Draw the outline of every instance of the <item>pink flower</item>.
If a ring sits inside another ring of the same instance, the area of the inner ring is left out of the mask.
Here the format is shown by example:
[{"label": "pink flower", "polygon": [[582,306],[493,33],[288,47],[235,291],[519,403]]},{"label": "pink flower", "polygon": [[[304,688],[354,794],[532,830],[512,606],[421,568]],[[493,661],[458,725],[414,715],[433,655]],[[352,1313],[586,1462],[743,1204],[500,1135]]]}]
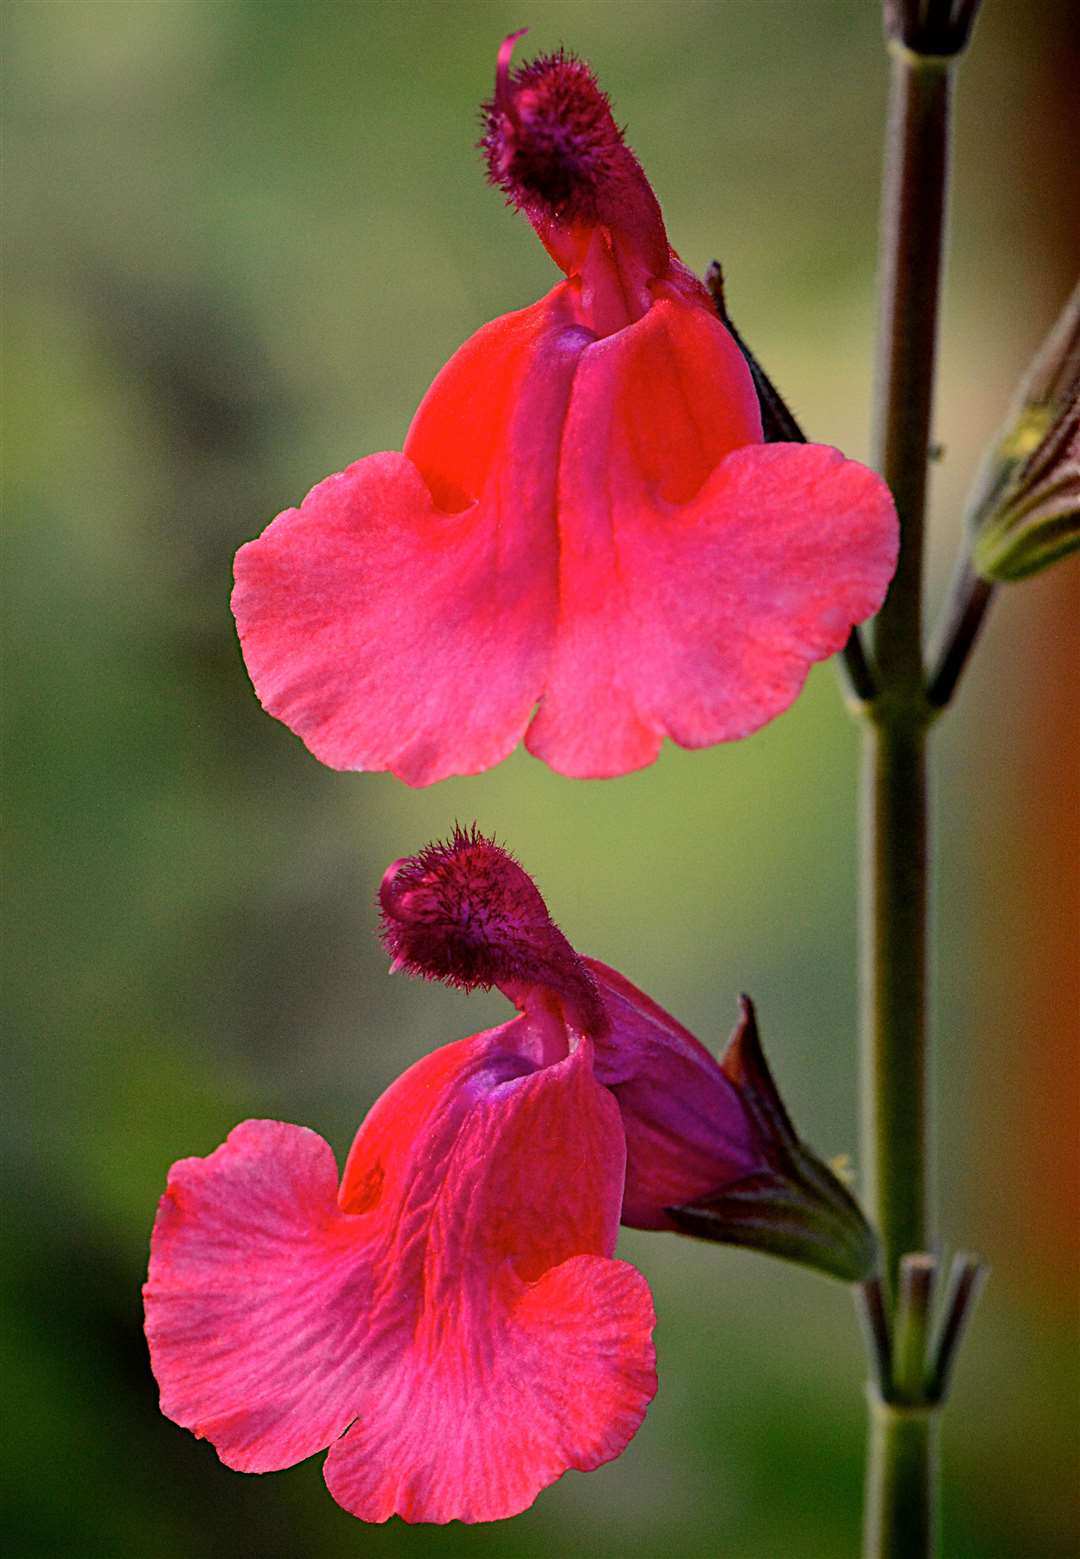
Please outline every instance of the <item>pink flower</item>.
[{"label": "pink flower", "polygon": [[497,986],[531,1019],[550,1014],[570,1033],[588,1033],[593,1044],[595,1076],[618,1100],[626,1143],[626,1173],[621,1222],[642,1229],[667,1229],[765,1250],[854,1282],[868,1275],[876,1263],[876,1239],[849,1193],[797,1135],[780,1098],[759,1043],[753,1006],[744,996],[742,1016],[719,1062],[693,1035],[629,980],[603,963],[577,954],[556,926],[532,879],[502,848],[475,832],[456,830],[452,840],[390,865],[380,890],[384,938],[395,968],[462,987]]},{"label": "pink flower", "polygon": [[335,768],[389,770],[416,786],[495,765],[520,741],[559,772],[580,777],[613,776],[652,762],[665,735],[690,748],[745,736],[781,712],[797,697],[810,665],[842,648],[851,627],[878,609],[895,565],[898,529],[891,497],[879,477],[824,445],[764,444],[751,373],[703,287],[670,249],[657,201],[586,64],[560,53],[510,71],[514,35],[502,45],[484,142],[491,178],[524,213],[567,278],[536,304],[483,326],[450,360],[421,402],[401,452],[371,455],[321,483],[237,554],[233,605],[247,666],[264,707],[291,727],[321,760]]},{"label": "pink flower", "polygon": [[627,1170],[622,1222],[641,1228],[676,1228],[667,1209],[709,1193],[765,1166],[738,1092],[715,1059],[687,1030],[615,970],[577,954],[553,921],[532,879],[504,849],[477,833],[457,830],[448,845],[439,844],[389,866],[380,892],[385,942],[397,968],[467,989],[496,986],[529,1017],[552,1012],[568,1031],[588,1033],[593,1046],[595,1075],[618,1099],[627,1143]]},{"label": "pink flower", "polygon": [[[381,888],[385,939],[397,967],[466,987],[497,984],[522,1010],[511,1022],[438,1050],[411,1068],[376,1102],[354,1141],[340,1186],[330,1146],[308,1129],[267,1120],[245,1121],[214,1154],[175,1163],[156,1217],[145,1297],[147,1334],[164,1414],[212,1442],[226,1465],[249,1473],[284,1468],[326,1448],[325,1481],[340,1505],[366,1521],[488,1521],[516,1514],[567,1468],[592,1469],[619,1454],[636,1431],[656,1388],[649,1290],[639,1272],[613,1257],[619,1221],[753,1244],[850,1276],[851,1254],[831,1203],[824,1228],[848,1265],[817,1258],[823,1219],[789,1175],[791,1124],[769,1119],[771,1081],[746,1020],[722,1065],[642,992],[601,964],[580,958],[557,929],[530,877],[491,840],[457,831],[452,841],[391,866]],[[782,1233],[761,1228],[778,1206]]]},{"label": "pink flower", "polygon": [[332,1149],[308,1129],[266,1120],[245,1121],[213,1155],[175,1163],[156,1220],[145,1300],[147,1333],[164,1414],[213,1443],[225,1465],[251,1473],[285,1468],[329,1446],[324,1475],[333,1497],[366,1521],[488,1521],[517,1514],[569,1467],[590,1470],[619,1454],[639,1426],[656,1388],[650,1291],[636,1270],[613,1258],[623,1186],[625,1149],[618,1107],[593,1075],[591,1043],[541,1012],[438,1050],[409,1070],[378,1100],[356,1137],[339,1188]]}]

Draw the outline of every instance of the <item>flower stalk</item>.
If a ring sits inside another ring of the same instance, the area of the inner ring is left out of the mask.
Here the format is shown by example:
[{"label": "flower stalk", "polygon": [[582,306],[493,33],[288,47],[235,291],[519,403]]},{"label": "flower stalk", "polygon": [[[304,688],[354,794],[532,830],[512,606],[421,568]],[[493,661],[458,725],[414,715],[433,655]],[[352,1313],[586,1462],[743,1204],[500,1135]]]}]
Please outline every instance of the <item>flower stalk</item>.
[{"label": "flower stalk", "polygon": [[936,1514],[938,1471],[936,1415],[932,1407],[899,1405],[886,1401],[872,1386],[868,1389],[870,1422],[864,1526],[864,1555],[879,1559],[911,1559],[933,1553],[936,1541]]},{"label": "flower stalk", "polygon": [[[872,1347],[863,1559],[928,1559],[936,1544],[938,1489],[937,1411],[940,1399],[931,1394],[930,1319],[936,1264],[926,1253],[933,1240],[928,1012],[930,873],[927,737],[935,713],[927,695],[923,645],[924,530],[948,173],[952,70],[968,39],[977,3],[885,1],[885,24],[892,60],[881,221],[880,325],[875,404],[875,463],[893,490],[902,529],[896,577],[874,626],[872,671],[877,695],[866,705],[861,854],[861,1091],[865,1199],[879,1231],[883,1254],[881,1287],[862,1289]],[[883,1389],[883,1337],[889,1374]]]}]

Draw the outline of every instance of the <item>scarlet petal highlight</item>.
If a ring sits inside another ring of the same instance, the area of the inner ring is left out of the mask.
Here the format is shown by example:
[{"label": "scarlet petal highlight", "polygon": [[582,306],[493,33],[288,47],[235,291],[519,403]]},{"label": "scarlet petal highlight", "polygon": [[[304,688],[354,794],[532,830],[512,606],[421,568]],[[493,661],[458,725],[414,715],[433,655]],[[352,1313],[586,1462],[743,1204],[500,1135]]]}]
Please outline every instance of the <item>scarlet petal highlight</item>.
[{"label": "scarlet petal highlight", "polygon": [[384,1095],[357,1136],[338,1199],[331,1150],[311,1132],[274,1122],[246,1122],[215,1154],[175,1165],[155,1228],[146,1298],[147,1331],[165,1413],[213,1442],[226,1464],[253,1472],[286,1466],[330,1445],[325,1477],[335,1499],[364,1520],[490,1521],[517,1513],[568,1467],[591,1468],[619,1453],[639,1425],[655,1389],[651,1301],[643,1278],[612,1258],[625,1167],[618,1107],[593,1077],[588,1041],[549,1065],[537,1067],[531,1020],[525,1017],[425,1058]]},{"label": "scarlet petal highlight", "polygon": [[852,627],[879,608],[895,566],[899,537],[893,500],[881,478],[825,446],[764,444],[752,375],[704,289],[670,249],[658,203],[589,67],[563,52],[511,69],[512,34],[501,47],[484,140],[491,177],[526,214],[566,279],[536,305],[483,326],[444,367],[419,407],[401,454],[375,454],[322,483],[238,553],[233,608],[249,673],[263,703],[332,768],[388,770],[414,786],[490,768],[521,741],[559,773],[584,778],[620,775],[653,762],[665,737],[690,748],[743,737],[781,713],[796,697],[812,664],[842,647]]},{"label": "scarlet petal highlight", "polygon": [[587,340],[560,299],[555,296],[485,327],[448,365],[418,413],[404,454],[374,455],[317,485],[299,508],[286,511],[237,555],[232,604],[248,669],[265,708],[299,733],[317,758],[337,769],[389,769],[412,785],[430,784],[453,773],[479,772],[504,758],[522,737],[540,692],[557,614],[555,558],[548,556],[562,410],[568,400],[576,357]]},{"label": "scarlet petal highlight", "polygon": [[[617,1225],[623,1153],[617,1109],[592,1078],[584,1047],[559,1064],[520,1080],[475,1108],[461,1131],[433,1218],[424,1278],[425,1305],[412,1322],[412,1344],[373,1412],[332,1448],[326,1467],[327,1483],[338,1502],[365,1520],[382,1520],[396,1511],[408,1520],[494,1520],[527,1508],[539,1490],[571,1466],[585,1471],[618,1454],[635,1431],[656,1388],[650,1337],[653,1316],[645,1280],[623,1263],[611,1261]],[[567,1144],[578,1172],[568,1174]]]}]

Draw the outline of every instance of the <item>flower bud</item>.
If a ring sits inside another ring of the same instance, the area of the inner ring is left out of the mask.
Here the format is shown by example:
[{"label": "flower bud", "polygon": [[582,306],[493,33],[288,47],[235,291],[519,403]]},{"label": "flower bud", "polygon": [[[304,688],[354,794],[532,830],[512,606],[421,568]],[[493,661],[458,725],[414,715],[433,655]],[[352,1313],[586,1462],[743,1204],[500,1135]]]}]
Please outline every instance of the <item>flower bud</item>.
[{"label": "flower bud", "polygon": [[989,582],[1012,582],[1037,572],[1080,548],[1080,289],[1078,285],[1027,373],[1012,407],[1003,432],[987,456],[977,483],[972,519],[974,533],[973,560],[976,571]]},{"label": "flower bud", "polygon": [[884,21],[886,35],[890,42],[923,57],[950,59],[963,52],[969,41],[981,0],[884,0]]}]

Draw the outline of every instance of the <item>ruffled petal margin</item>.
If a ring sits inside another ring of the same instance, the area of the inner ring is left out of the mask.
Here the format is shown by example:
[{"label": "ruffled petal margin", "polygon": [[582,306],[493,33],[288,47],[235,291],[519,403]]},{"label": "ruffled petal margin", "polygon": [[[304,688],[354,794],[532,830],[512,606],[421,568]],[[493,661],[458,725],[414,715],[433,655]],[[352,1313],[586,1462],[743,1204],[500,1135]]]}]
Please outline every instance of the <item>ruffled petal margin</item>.
[{"label": "ruffled petal margin", "polygon": [[155,1223],[145,1295],[147,1337],[164,1415],[213,1443],[225,1465],[251,1473],[286,1468],[322,1449],[345,1430],[355,1415],[357,1370],[363,1368],[372,1286],[370,1248],[357,1224],[337,1211],[337,1168],[329,1145],[312,1130],[271,1120],[250,1120],[239,1125],[210,1157],[184,1159],[173,1166]]},{"label": "ruffled petal margin", "polygon": [[[899,533],[891,494],[879,476],[827,446],[747,443],[722,450],[709,471],[676,442],[666,458],[664,440],[645,435],[650,420],[661,430],[688,423],[699,430],[731,424],[731,369],[719,344],[728,334],[699,307],[672,299],[659,302],[635,325],[590,347],[579,365],[564,439],[560,476],[560,621],[544,696],[527,736],[528,749],[563,774],[580,777],[613,776],[651,763],[665,735],[690,748],[746,736],[779,714],[797,697],[811,664],[840,650],[852,627],[879,608],[896,564]],[[711,351],[717,372],[704,371]],[[687,492],[688,475],[700,485]]]},{"label": "ruffled petal margin", "polygon": [[264,708],[289,726],[321,761],[338,770],[390,770],[411,785],[427,785],[449,775],[479,772],[502,760],[521,739],[542,689],[556,614],[556,562],[552,545],[558,446],[577,358],[592,337],[572,321],[563,284],[532,307],[490,322],[466,343],[436,378],[418,412],[403,453],[373,454],[315,486],[299,509],[287,510],[237,554],[232,605],[248,670]]},{"label": "ruffled petal margin", "polygon": [[[588,1040],[562,1060],[533,1071],[514,1045],[529,1046],[526,1019],[427,1057],[389,1089],[358,1135],[341,1201],[362,1211],[340,1210],[331,1150],[311,1132],[273,1122],[245,1122],[215,1154],[175,1165],[155,1229],[146,1299],[148,1336],[166,1414],[214,1442],[226,1464],[251,1472],[286,1466],[330,1444],[325,1478],[338,1503],[366,1521],[488,1521],[516,1514],[567,1468],[590,1469],[619,1454],[636,1430],[655,1391],[652,1299],[640,1273],[611,1257],[617,1231],[626,1157],[618,1107],[593,1076]],[[411,1134],[387,1167],[388,1126],[396,1117]]]}]

